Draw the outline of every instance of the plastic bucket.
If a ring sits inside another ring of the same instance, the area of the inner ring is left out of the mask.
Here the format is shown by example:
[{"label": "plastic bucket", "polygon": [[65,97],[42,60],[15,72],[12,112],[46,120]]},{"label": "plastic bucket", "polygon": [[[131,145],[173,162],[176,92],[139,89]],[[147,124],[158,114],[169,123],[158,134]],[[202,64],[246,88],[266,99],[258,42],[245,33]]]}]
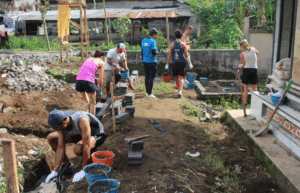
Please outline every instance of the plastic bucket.
[{"label": "plastic bucket", "polygon": [[164,75],[166,76],[163,75],[162,77],[164,82],[166,83],[170,83],[171,79],[172,79],[172,75]]},{"label": "plastic bucket", "polygon": [[129,71],[122,73],[120,73],[120,74],[122,78],[122,79],[126,79],[129,78]]},{"label": "plastic bucket", "polygon": [[88,188],[88,193],[99,193],[97,192],[106,193],[118,193],[118,189],[120,185],[120,182],[114,179],[104,179],[106,180],[101,180],[94,183]]},{"label": "plastic bucket", "polygon": [[84,167],[85,176],[87,180],[89,185],[92,185],[93,183],[103,179],[107,179],[109,174],[111,171],[111,167],[105,164],[99,163],[93,163],[95,164],[91,164]]},{"label": "plastic bucket", "polygon": [[194,82],[196,78],[197,74],[195,73],[187,73],[187,76],[186,77],[189,82]]},{"label": "plastic bucket", "polygon": [[[271,95],[272,104],[275,105],[277,105],[279,102],[281,98],[282,97],[273,96]],[[285,96],[280,104],[281,105],[283,105],[285,98]]]},{"label": "plastic bucket", "polygon": [[[110,166],[114,165],[113,164],[115,154],[111,151],[97,151],[92,154],[92,157],[93,163],[101,163],[106,164]],[[100,157],[102,158],[99,158]]]},{"label": "plastic bucket", "polygon": [[189,89],[194,89],[195,85],[195,83],[193,82],[188,82],[187,85]]}]

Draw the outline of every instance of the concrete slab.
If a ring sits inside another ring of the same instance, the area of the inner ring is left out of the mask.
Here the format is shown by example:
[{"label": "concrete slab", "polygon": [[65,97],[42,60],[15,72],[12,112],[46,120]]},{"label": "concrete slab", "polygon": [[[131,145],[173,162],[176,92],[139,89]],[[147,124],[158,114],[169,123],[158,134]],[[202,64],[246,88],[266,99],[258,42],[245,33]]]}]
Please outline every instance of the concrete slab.
[{"label": "concrete slab", "polygon": [[[242,134],[243,139],[248,140],[258,148],[266,155],[262,155],[257,159],[264,160],[264,156],[268,159],[265,161],[266,167],[272,171],[271,175],[275,177],[280,188],[285,191],[289,193],[300,193],[300,162],[294,157],[280,146],[280,142],[275,143],[278,139],[273,135],[266,132],[261,135],[262,136],[255,137],[255,131],[259,129],[262,124],[255,120],[247,120],[243,118],[243,110],[227,110],[227,117],[237,131]],[[251,114],[249,109],[246,114]]]}]

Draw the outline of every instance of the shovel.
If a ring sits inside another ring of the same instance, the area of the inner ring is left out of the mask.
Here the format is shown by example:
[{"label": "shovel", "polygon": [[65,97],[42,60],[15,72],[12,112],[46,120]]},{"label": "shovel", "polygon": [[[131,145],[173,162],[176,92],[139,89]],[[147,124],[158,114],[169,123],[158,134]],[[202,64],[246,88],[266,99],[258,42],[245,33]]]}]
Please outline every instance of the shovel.
[{"label": "shovel", "polygon": [[285,90],[280,100],[276,106],[274,111],[270,117],[267,123],[258,130],[260,131],[257,131],[255,135],[256,137],[263,133],[266,129],[267,130],[277,110],[280,104],[284,98],[286,93],[290,88],[293,83],[293,81],[291,78],[286,86]]},{"label": "shovel", "polygon": [[254,119],[256,118],[250,115],[248,115],[247,116],[245,107],[244,98],[243,91],[241,81],[240,74],[239,70],[237,71],[238,77],[240,90],[241,92],[242,104],[243,108],[244,116],[245,119],[250,120]]}]

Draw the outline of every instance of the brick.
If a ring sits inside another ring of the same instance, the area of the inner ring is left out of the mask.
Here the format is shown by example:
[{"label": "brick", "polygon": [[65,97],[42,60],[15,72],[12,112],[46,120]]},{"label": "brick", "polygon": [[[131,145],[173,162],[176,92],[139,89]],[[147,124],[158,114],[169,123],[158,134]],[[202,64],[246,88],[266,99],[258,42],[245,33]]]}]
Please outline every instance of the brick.
[{"label": "brick", "polygon": [[134,151],[136,152],[132,151],[128,151],[128,160],[141,160],[142,158],[142,151]]},{"label": "brick", "polygon": [[138,141],[134,141],[129,144],[127,144],[128,150],[129,151],[138,152],[136,151],[141,151],[143,150],[144,142],[141,140],[136,140]]},{"label": "brick", "polygon": [[[126,112],[124,113],[122,113],[116,116],[115,119],[116,123],[119,124],[131,118],[132,116],[131,117],[130,113]],[[112,119],[111,120],[112,122]]]},{"label": "brick", "polygon": [[128,160],[128,164],[133,166],[134,165],[140,165],[144,162],[141,160]]},{"label": "brick", "polygon": [[138,75],[138,70],[133,70],[131,74],[134,75]]}]

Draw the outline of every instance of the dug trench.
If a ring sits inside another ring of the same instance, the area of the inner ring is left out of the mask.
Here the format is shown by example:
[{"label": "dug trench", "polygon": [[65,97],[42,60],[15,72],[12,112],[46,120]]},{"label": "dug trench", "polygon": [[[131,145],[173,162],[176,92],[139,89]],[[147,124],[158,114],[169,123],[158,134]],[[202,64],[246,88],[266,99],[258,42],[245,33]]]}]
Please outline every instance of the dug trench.
[{"label": "dug trench", "polygon": [[[189,117],[179,104],[183,102],[188,103],[192,99],[198,99],[195,90],[184,90],[184,98],[178,99],[172,84],[172,92],[160,94],[157,100],[146,98],[141,91],[132,91],[137,94],[134,103],[136,107],[135,116],[117,126],[117,132],[113,132],[109,114],[101,120],[108,135],[104,144],[97,150],[113,151],[115,155],[113,167],[109,177],[121,181],[119,192],[123,193],[133,192],[137,193],[152,192],[163,192],[167,190],[182,192],[219,192],[246,192],[250,193],[257,192],[274,192],[281,193],[274,178],[268,174],[266,169],[260,163],[246,141],[225,121],[208,122],[200,123],[198,117]],[[1,113],[0,119],[1,127],[8,128],[10,134],[0,134],[0,138],[13,138],[16,142],[16,148],[19,155],[25,155],[34,160],[38,158],[27,153],[34,146],[39,148],[41,141],[46,148],[42,150],[46,156],[38,161],[35,167],[31,165],[33,174],[22,185],[26,187],[25,191],[31,188],[43,174],[48,173],[54,164],[54,153],[45,138],[52,130],[47,123],[48,113],[55,108],[73,110],[81,110],[83,102],[79,94],[73,90],[41,92],[31,92],[26,95],[18,95],[2,86],[5,80],[1,79],[0,86],[4,93],[0,97],[0,101],[7,107],[13,107],[16,111]],[[143,162],[141,166],[128,166],[128,151],[124,138],[139,136],[149,134],[150,138],[144,139]],[[85,178],[81,183],[71,183],[73,175],[64,177],[66,183],[63,192],[87,192],[88,184]],[[77,171],[81,169],[81,157],[77,157],[72,151],[74,145],[67,145],[67,154],[77,167]],[[154,125],[148,122],[148,119],[154,119],[167,131],[163,133],[155,129]],[[188,151],[192,153],[200,152],[200,156],[192,157],[185,155]],[[30,162],[24,162],[25,171],[29,171]],[[25,134],[27,136],[12,135],[13,131]],[[33,137],[34,130],[39,137]],[[138,79],[143,80],[143,76]],[[75,97],[70,96],[75,93]]]}]

